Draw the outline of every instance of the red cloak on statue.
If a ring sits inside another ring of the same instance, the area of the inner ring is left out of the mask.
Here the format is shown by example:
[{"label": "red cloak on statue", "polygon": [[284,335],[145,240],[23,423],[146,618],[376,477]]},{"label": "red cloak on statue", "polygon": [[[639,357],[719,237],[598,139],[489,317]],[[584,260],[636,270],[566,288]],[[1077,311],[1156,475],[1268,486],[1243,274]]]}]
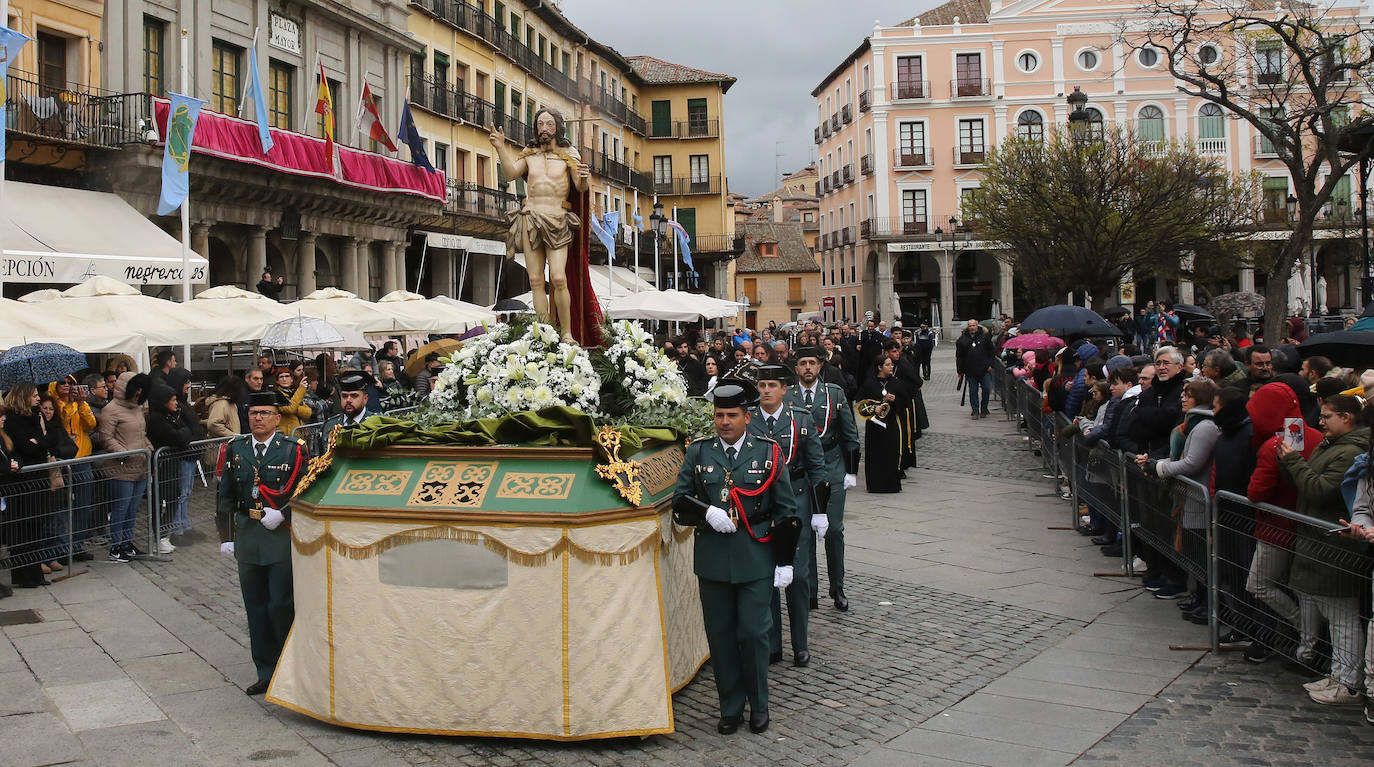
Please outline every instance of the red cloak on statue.
[{"label": "red cloak on statue", "polygon": [[[592,286],[589,260],[590,250],[590,191],[578,191],[575,185],[571,183],[568,200],[580,223],[569,246],[565,273],[571,298],[571,333],[582,347],[596,347],[602,344],[601,329],[603,314]],[[576,173],[571,166],[570,173]]]}]

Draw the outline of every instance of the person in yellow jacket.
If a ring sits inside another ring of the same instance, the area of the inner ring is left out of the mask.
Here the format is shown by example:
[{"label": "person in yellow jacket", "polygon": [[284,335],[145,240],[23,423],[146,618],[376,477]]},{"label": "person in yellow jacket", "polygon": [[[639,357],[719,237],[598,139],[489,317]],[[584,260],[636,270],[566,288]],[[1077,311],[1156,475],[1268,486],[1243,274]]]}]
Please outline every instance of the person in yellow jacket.
[{"label": "person in yellow jacket", "polygon": [[[48,392],[56,399],[58,406],[57,416],[77,447],[76,459],[89,457],[93,451],[90,433],[97,425],[97,420],[86,401],[84,392],[75,376],[69,375],[60,381],[49,384]],[[94,503],[94,488],[96,480],[91,463],[85,462],[70,466],[73,505],[71,517],[71,544],[73,560],[88,561],[94,557],[84,550],[84,542],[90,535],[95,524]]]},{"label": "person in yellow jacket", "polygon": [[280,406],[281,418],[277,430],[289,436],[295,429],[308,421],[312,414],[312,408],[302,403],[306,394],[306,389],[292,372],[290,368],[280,367],[275,371],[274,378],[277,389],[288,404]]}]

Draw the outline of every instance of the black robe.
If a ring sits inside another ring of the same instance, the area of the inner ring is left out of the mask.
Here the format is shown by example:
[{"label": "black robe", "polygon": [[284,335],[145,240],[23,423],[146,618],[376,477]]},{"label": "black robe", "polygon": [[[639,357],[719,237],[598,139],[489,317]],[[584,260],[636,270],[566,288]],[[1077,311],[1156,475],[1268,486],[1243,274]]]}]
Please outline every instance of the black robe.
[{"label": "black robe", "polygon": [[870,419],[866,422],[864,430],[866,487],[869,493],[896,493],[901,491],[901,461],[903,456],[901,420],[907,411],[909,400],[907,387],[894,377],[881,378],[875,377],[868,378],[859,388],[857,400],[884,400],[887,393],[895,396],[886,417]]}]

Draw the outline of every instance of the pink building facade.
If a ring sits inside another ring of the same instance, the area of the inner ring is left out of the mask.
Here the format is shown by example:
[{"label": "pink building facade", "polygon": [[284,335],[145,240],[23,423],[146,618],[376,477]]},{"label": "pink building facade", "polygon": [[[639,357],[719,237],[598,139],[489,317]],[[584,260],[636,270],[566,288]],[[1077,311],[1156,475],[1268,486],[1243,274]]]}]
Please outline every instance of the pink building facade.
[{"label": "pink building facade", "polygon": [[[1131,49],[1115,38],[1122,19],[1139,13],[1139,3],[1113,0],[954,0],[892,27],[875,22],[872,33],[815,88],[820,239],[816,253],[822,270],[822,295],[835,297],[826,320],[854,319],[873,309],[887,319],[905,312],[949,329],[959,321],[1017,314],[1018,284],[1014,272],[964,219],[962,200],[982,183],[979,167],[988,149],[1011,135],[1044,136],[1068,120],[1067,95],[1077,87],[1090,97],[1086,108],[1095,123],[1126,127],[1144,141],[1192,141],[1201,152],[1223,158],[1234,173],[1260,173],[1267,207],[1277,213],[1287,195],[1288,173],[1249,124],[1225,117],[1219,107],[1179,93],[1158,51]],[[1347,246],[1357,245],[1360,232],[1350,216],[1358,204],[1343,181],[1342,227],[1330,226],[1315,234],[1322,245],[1318,270],[1325,275],[1330,309],[1357,305],[1358,269],[1349,265]],[[1186,281],[1156,279],[1126,286],[1106,304],[1155,298],[1193,302],[1193,288]],[[1226,288],[1262,291],[1251,269],[1242,269]]]}]

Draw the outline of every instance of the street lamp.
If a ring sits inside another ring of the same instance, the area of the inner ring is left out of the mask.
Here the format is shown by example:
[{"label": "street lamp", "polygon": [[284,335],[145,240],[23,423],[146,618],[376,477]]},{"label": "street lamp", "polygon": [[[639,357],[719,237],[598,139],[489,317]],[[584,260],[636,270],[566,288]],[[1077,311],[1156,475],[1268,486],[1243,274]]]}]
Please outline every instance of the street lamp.
[{"label": "street lamp", "polygon": [[[962,228],[963,237],[962,244],[957,234],[961,231],[959,221],[956,216],[950,216],[949,221],[950,228],[949,232],[950,236],[947,250],[954,252],[968,248],[971,243],[971,227],[967,226]],[[944,230],[938,226],[934,232],[937,245],[945,245]]]},{"label": "street lamp", "polygon": [[650,217],[651,227],[653,234],[655,283],[656,289],[663,290],[660,277],[660,242],[667,229],[667,219],[663,214],[664,208],[663,204],[655,199],[653,206],[653,211]]},{"label": "street lamp", "polygon": [[1298,206],[1298,200],[1293,194],[1287,195],[1285,203],[1288,217],[1290,221],[1295,220]]},{"label": "street lamp", "polygon": [[1069,127],[1072,135],[1079,135],[1081,131],[1087,128],[1090,120],[1090,116],[1085,107],[1089,99],[1088,95],[1082,92],[1079,87],[1075,86],[1072,93],[1067,96],[1066,100],[1071,110],[1068,116]]}]

